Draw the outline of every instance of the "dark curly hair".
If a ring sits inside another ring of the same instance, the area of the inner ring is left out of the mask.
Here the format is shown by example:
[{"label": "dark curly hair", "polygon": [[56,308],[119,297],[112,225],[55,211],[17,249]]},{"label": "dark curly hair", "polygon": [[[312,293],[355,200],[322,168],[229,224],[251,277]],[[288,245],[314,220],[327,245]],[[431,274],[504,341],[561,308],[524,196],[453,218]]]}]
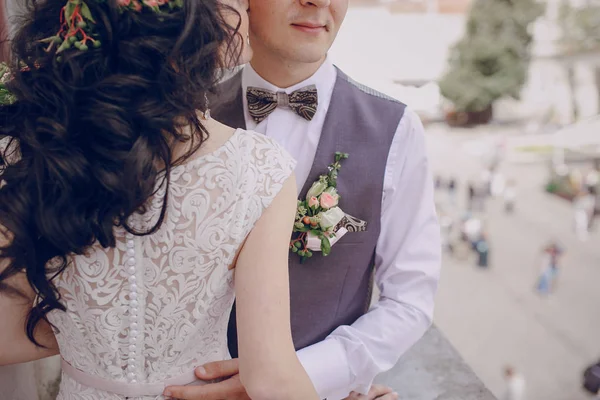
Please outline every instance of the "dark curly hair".
[{"label": "dark curly hair", "polygon": [[[219,72],[240,54],[238,27],[227,26],[223,14],[225,6],[231,12],[237,12],[215,0],[184,0],[184,8],[168,12],[120,12],[116,0],[86,1],[96,21],[102,47],[85,51],[67,50],[58,61],[54,51],[47,52],[41,39],[55,35],[60,28],[59,14],[66,0],[29,0],[27,13],[12,41],[11,69],[15,78],[7,85],[17,99],[14,104],[0,107],[0,140],[10,141],[9,150],[0,153],[0,234],[10,242],[0,249],[0,261],[9,264],[0,274],[0,291],[14,295],[20,293],[7,283],[7,279],[24,272],[38,298],[27,318],[26,331],[28,338],[37,345],[34,335],[35,326],[54,309],[66,310],[52,279],[68,267],[70,255],[81,255],[96,242],[105,247],[115,247],[114,227],[119,226],[136,235],[148,235],[158,230],[163,221],[168,199],[164,199],[161,216],[156,225],[146,232],[136,231],[127,224],[127,218],[135,212],[143,212],[143,206],[154,193],[157,182],[168,185],[171,168],[191,156],[209,135],[198,116],[198,110],[204,110],[206,94],[213,91],[220,78]],[[173,144],[189,141],[189,151],[177,161],[172,158]],[[16,148],[21,155],[16,159],[9,153]]]}]

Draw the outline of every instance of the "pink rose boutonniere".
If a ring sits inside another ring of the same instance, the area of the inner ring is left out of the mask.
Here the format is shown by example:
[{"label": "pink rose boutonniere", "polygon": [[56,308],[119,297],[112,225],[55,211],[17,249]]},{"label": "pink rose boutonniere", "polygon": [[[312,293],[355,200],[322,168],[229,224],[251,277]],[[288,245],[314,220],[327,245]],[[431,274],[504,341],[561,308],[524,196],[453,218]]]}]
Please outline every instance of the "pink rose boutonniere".
[{"label": "pink rose boutonniere", "polygon": [[335,161],[328,168],[328,173],[320,176],[319,180],[313,183],[307,194],[306,198],[298,201],[298,206],[292,239],[290,245],[291,251],[299,255],[303,261],[313,256],[315,251],[321,251],[324,256],[330,255],[331,247],[348,231],[339,223],[345,219],[346,215],[339,206],[340,196],[337,191],[337,179],[341,166],[341,162],[348,158],[348,154],[337,152],[335,156]]},{"label": "pink rose boutonniere", "polygon": [[326,192],[325,192],[321,194],[320,199],[320,204],[321,208],[325,209],[329,209],[336,206],[338,204],[339,196],[338,194],[333,194]]}]

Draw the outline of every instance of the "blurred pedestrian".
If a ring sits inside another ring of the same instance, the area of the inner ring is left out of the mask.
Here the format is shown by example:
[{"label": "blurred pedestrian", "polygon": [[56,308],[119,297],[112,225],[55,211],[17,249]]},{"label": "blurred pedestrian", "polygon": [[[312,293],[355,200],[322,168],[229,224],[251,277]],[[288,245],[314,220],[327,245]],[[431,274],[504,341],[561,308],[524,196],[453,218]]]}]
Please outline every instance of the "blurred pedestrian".
[{"label": "blurred pedestrian", "polygon": [[513,179],[509,179],[503,192],[504,209],[506,213],[511,213],[514,211],[516,198],[516,183]]},{"label": "blurred pedestrian", "polygon": [[486,232],[482,232],[478,240],[474,244],[474,249],[478,255],[477,260],[477,266],[481,268],[489,268],[489,256],[490,246]]},{"label": "blurred pedestrian", "polygon": [[600,361],[597,363],[592,365],[587,368],[584,373],[583,380],[583,385],[584,389],[590,393],[595,394],[600,396]]},{"label": "blurred pedestrian", "polygon": [[538,293],[542,295],[548,295],[556,289],[556,281],[558,276],[560,260],[564,253],[564,250],[560,244],[556,241],[552,241],[542,249],[542,254],[543,258],[542,263],[540,276],[539,276],[536,288]]},{"label": "blurred pedestrian", "polygon": [[497,171],[493,173],[491,181],[491,189],[490,189],[492,197],[498,197],[503,194],[504,191],[506,186],[506,180],[503,174]]},{"label": "blurred pedestrian", "polygon": [[585,185],[588,190],[593,189],[591,190],[595,190],[597,189],[599,184],[600,184],[600,170],[599,172],[596,166],[595,166],[589,171],[588,171],[585,177]]},{"label": "blurred pedestrian", "polygon": [[481,219],[476,216],[472,214],[468,213],[463,220],[462,233],[462,237],[464,241],[468,242],[471,248],[474,249],[475,244],[480,237],[482,232],[483,226]]},{"label": "blurred pedestrian", "polygon": [[582,189],[576,196],[573,201],[573,207],[574,229],[578,239],[581,241],[587,241],[589,237],[590,220],[592,219],[595,209],[595,196],[591,195],[588,190]]},{"label": "blurred pedestrian", "polygon": [[442,189],[441,188],[443,184],[442,178],[439,175],[435,177],[434,182],[434,186],[436,190]]},{"label": "blurred pedestrian", "polygon": [[597,216],[600,212],[600,208],[598,202],[599,201],[598,194],[596,187],[588,187],[589,199],[589,213],[588,230],[591,231],[595,228],[595,220]]},{"label": "blurred pedestrian", "polygon": [[576,193],[579,193],[583,188],[583,175],[580,169],[576,168],[574,168],[574,169],[570,171],[569,178],[572,190]]},{"label": "blurred pedestrian", "polygon": [[481,179],[480,177],[482,188],[483,186],[482,194],[481,192],[483,198],[490,196],[492,193],[492,181],[493,175],[491,170],[489,169],[484,169],[481,173]]},{"label": "blurred pedestrian", "polygon": [[469,181],[468,186],[467,201],[468,199],[467,207],[469,211],[473,211],[474,210],[474,206],[476,194],[475,184],[471,181]]},{"label": "blurred pedestrian", "polygon": [[454,248],[452,241],[452,234],[454,222],[451,216],[445,212],[441,211],[439,216],[441,237],[442,250],[449,253],[449,254],[453,254]]},{"label": "blurred pedestrian", "polygon": [[448,193],[448,197],[449,203],[452,207],[456,205],[456,198],[457,182],[455,178],[450,178],[449,182],[448,183],[448,189],[447,187]]},{"label": "blurred pedestrian", "polygon": [[504,369],[505,391],[500,400],[525,400],[525,396],[526,384],[524,376],[515,371],[514,367],[508,366]]},{"label": "blurred pedestrian", "polygon": [[489,166],[489,170],[493,173],[497,170],[505,158],[507,149],[507,139],[508,138],[504,137],[494,145],[488,166]]}]

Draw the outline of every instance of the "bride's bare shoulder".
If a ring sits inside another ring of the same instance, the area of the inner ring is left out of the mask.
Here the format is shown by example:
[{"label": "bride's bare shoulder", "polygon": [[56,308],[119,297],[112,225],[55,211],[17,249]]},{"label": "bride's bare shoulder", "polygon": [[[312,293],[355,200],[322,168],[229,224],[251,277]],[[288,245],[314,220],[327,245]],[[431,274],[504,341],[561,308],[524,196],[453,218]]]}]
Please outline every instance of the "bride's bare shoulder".
[{"label": "bride's bare shoulder", "polygon": [[237,129],[223,124],[213,119],[204,122],[204,126],[208,132],[208,137],[204,143],[199,151],[200,153],[199,155],[210,153],[214,151],[222,146],[230,140],[237,130]]}]

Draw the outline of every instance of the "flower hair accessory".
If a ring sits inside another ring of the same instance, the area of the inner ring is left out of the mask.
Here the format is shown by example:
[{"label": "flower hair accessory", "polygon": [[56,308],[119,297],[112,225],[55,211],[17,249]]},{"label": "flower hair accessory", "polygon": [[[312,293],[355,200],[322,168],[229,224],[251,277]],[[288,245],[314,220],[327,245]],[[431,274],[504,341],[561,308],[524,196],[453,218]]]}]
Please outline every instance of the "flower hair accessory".
[{"label": "flower hair accessory", "polygon": [[[74,47],[81,51],[87,51],[90,46],[97,49],[102,45],[95,28],[96,22],[85,0],[67,0],[66,4],[61,10],[60,16],[61,26],[59,32],[55,35],[40,41],[49,44],[45,51],[49,52],[58,45],[57,54]],[[116,0],[121,12],[130,11],[143,13],[144,9],[157,13],[167,13],[173,10],[183,8],[183,0]],[[7,106],[16,102],[16,96],[7,88],[7,83],[13,79],[10,68],[6,63],[0,63],[0,106]],[[30,71],[29,67],[21,62],[21,71]],[[104,4],[107,0],[86,0]],[[39,64],[35,61],[34,68],[40,68]],[[61,61],[60,54],[56,60]]]},{"label": "flower hair accessory", "polygon": [[[90,46],[97,48],[101,46],[101,42],[95,29],[96,22],[85,0],[68,0],[66,4],[61,10],[60,17],[61,27],[59,31],[56,35],[42,40],[41,42],[49,44],[46,51],[50,51],[58,45],[57,54],[74,47],[81,51],[87,51]],[[141,12],[145,9],[158,13],[163,12],[169,12],[175,9],[183,7],[183,0],[118,0],[118,4],[122,12],[126,11]],[[99,3],[107,2],[105,0],[90,0]]]}]

